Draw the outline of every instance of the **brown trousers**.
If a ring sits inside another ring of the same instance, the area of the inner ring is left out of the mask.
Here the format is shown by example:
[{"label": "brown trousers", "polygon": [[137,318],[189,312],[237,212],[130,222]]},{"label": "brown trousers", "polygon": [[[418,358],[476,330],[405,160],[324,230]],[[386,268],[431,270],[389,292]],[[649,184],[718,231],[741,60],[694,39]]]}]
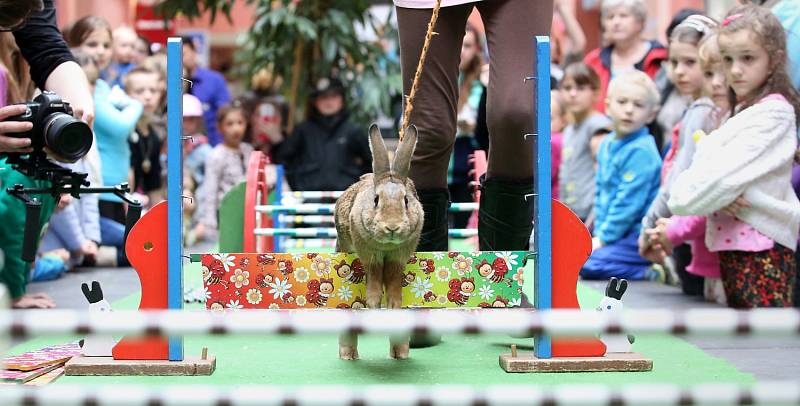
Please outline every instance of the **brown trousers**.
[{"label": "brown trousers", "polygon": [[[447,170],[455,139],[456,129],[460,51],[467,20],[474,6],[480,12],[485,28],[489,56],[490,72],[487,100],[487,123],[490,139],[490,149],[487,178],[495,176],[507,179],[530,179],[533,175],[533,137],[525,141],[524,134],[535,132],[535,81],[522,81],[525,77],[534,75],[536,58],[533,38],[537,35],[549,35],[553,12],[553,0],[487,0],[474,3],[442,8],[434,31],[438,33],[432,40],[415,98],[410,122],[418,127],[419,137],[409,175],[419,189],[447,189]],[[404,95],[410,91],[432,10],[397,8]]]}]

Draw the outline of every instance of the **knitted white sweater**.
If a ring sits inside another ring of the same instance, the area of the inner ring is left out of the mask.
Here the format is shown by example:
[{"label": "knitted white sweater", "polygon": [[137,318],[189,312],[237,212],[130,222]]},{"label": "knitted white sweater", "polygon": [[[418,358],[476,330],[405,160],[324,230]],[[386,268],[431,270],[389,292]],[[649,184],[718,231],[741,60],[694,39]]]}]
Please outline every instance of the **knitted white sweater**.
[{"label": "knitted white sweater", "polygon": [[[668,205],[675,215],[709,215],[731,204],[740,195],[752,206],[740,211],[737,217],[776,242],[790,249],[795,249],[800,228],[800,203],[791,186],[791,174],[793,158],[797,145],[795,114],[792,106],[784,100],[768,99],[746,109],[731,118],[721,127],[699,141],[694,158],[689,168],[678,176],[673,185]],[[708,226],[713,228],[713,222],[709,221]]]}]

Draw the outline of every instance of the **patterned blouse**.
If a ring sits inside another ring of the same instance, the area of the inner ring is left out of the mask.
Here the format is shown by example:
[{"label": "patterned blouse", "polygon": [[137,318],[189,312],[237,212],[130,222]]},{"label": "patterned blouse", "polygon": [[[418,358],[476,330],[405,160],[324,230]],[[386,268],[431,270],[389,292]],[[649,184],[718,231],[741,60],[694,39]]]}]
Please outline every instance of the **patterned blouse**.
[{"label": "patterned blouse", "polygon": [[253,148],[249,143],[241,143],[238,149],[233,149],[220,143],[212,150],[205,164],[205,175],[203,183],[198,191],[199,203],[198,211],[199,221],[208,227],[217,229],[217,212],[223,196],[231,189],[239,183],[245,180],[248,161]]}]

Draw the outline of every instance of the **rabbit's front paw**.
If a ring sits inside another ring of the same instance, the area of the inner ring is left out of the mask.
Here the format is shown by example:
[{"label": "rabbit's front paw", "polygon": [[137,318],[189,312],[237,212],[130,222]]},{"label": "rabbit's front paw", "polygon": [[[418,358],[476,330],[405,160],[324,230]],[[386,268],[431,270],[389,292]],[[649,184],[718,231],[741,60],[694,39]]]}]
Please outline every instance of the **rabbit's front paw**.
[{"label": "rabbit's front paw", "polygon": [[339,345],[339,358],[343,360],[357,360],[359,357],[357,347],[353,346]]},{"label": "rabbit's front paw", "polygon": [[380,309],[381,305],[382,298],[382,294],[379,292],[375,293],[369,292],[367,292],[366,303],[368,308],[371,309]]}]

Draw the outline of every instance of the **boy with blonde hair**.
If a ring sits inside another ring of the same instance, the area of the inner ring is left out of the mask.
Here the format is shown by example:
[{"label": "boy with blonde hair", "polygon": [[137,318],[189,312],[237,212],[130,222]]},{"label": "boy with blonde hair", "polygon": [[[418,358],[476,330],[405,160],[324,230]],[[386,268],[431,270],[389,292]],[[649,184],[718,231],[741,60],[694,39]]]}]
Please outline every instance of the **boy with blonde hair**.
[{"label": "boy with blonde hair", "polygon": [[606,279],[614,277],[636,280],[660,278],[660,274],[653,269],[650,263],[639,255],[637,242],[640,230],[640,222],[656,195],[659,188],[661,158],[653,138],[645,126],[655,118],[659,105],[659,91],[648,75],[640,71],[630,71],[614,77],[609,86],[605,109],[612,121],[612,131],[600,145],[597,158],[598,164],[596,179],[594,211],[596,216],[593,231],[593,252],[580,273],[586,279]]}]

